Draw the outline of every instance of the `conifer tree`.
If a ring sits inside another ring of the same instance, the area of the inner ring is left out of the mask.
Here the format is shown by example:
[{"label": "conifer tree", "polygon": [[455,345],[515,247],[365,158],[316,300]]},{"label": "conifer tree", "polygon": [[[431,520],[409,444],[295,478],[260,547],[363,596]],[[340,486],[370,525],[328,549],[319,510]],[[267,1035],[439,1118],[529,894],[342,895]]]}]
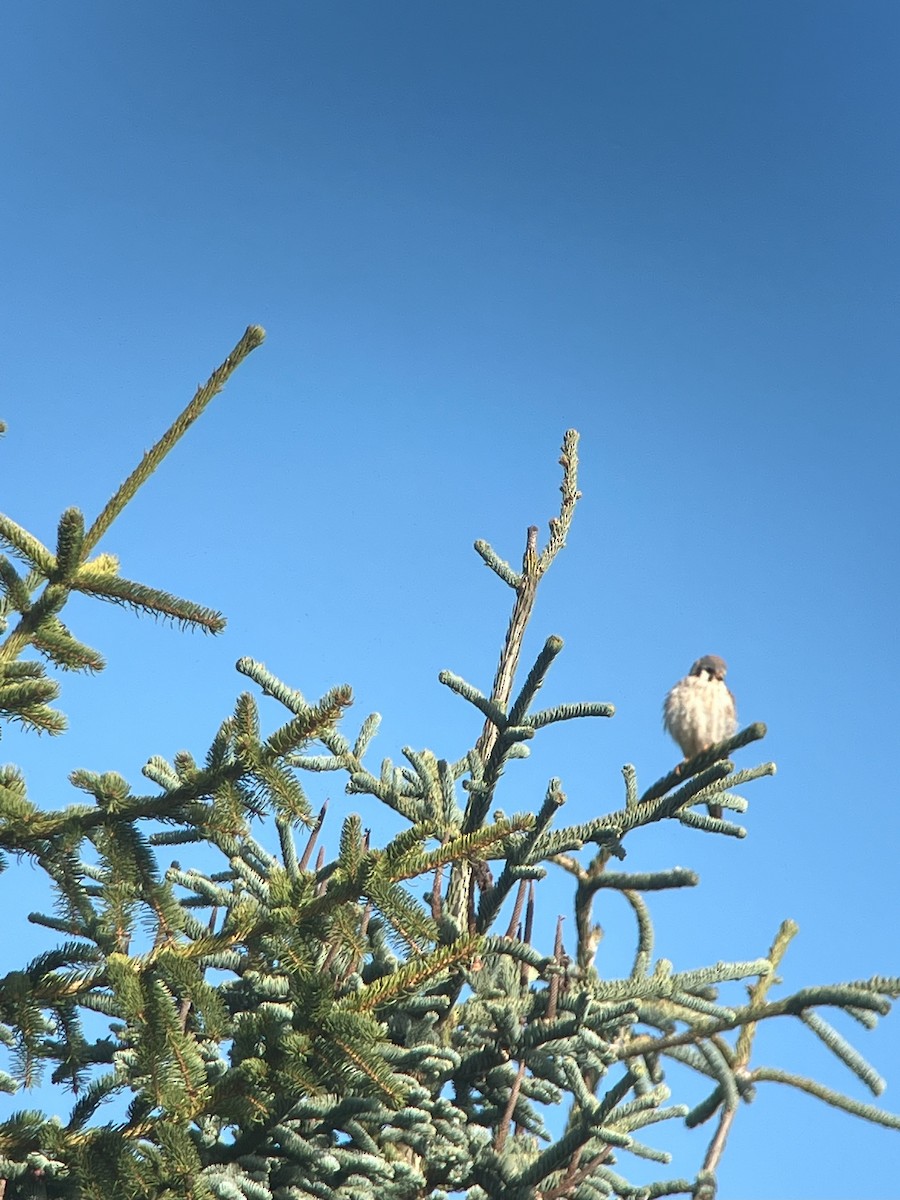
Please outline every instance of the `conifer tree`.
[{"label": "conifer tree", "polygon": [[[0,849],[47,872],[57,911],[29,918],[59,935],[58,947],[0,978],[0,1036],[10,1052],[0,1088],[11,1095],[47,1074],[60,1091],[57,1115],[11,1106],[0,1124],[0,1196],[99,1200],[444,1200],[588,1200],[686,1195],[711,1200],[732,1122],[765,1082],[800,1089],[856,1116],[898,1130],[900,1118],[788,1071],[753,1065],[754,1043],[761,1026],[790,1016],[820,1039],[877,1097],[884,1083],[824,1015],[838,1008],[870,1030],[900,992],[900,979],[877,977],[778,994],[777,970],[797,929],[786,920],[759,958],[682,971],[656,954],[648,895],[698,884],[691,870],[631,871],[623,863],[638,829],[665,820],[721,836],[739,837],[746,800],[733,791],[773,773],[773,764],[737,767],[731,758],[765,737],[764,725],[749,726],[641,791],[633,766],[625,766],[622,806],[583,824],[565,825],[562,783],[552,778],[536,811],[500,811],[528,742],[550,723],[610,718],[612,706],[591,701],[536,708],[538,692],[563,645],[557,636],[520,672],[521,648],[540,582],[567,540],[577,500],[577,433],[568,431],[562,446],[562,501],[543,548],[531,527],[519,569],[480,540],[475,551],[513,595],[512,613],[490,694],[447,670],[439,680],[471,708],[480,733],[462,759],[441,758],[440,730],[431,749],[404,747],[402,763],[373,764],[367,750],[380,721],[376,713],[348,729],[349,686],[337,685],[314,702],[248,657],[236,666],[249,683],[201,756],[151,757],[140,792],[116,773],[72,772],[81,800],[53,810],[30,798],[22,770],[0,766]],[[124,577],[103,540],[128,502],[264,335],[253,326],[90,525],[74,507],[63,512],[52,549],[7,516],[0,516],[0,712],[36,732],[62,733],[57,672],[100,670],[103,657],[68,628],[60,614],[76,592],[215,633],[224,626],[220,613]],[[632,969],[621,979],[598,971],[594,899],[611,890],[621,893],[637,928]],[[394,812],[401,831],[377,845],[354,812],[332,826],[315,796],[325,773],[335,773],[351,796],[369,796]],[[549,866],[572,877],[575,944],[538,945],[534,909]],[[664,1120],[708,1127],[695,1164],[672,1173],[652,1129]],[[669,1064],[684,1064],[706,1083],[706,1098],[689,1106],[670,1093]],[[276,729],[261,729],[258,694],[273,697],[285,711]],[[658,1163],[660,1178],[646,1186],[628,1182],[636,1158]],[[719,989],[738,980],[749,984],[746,1003],[725,1003]],[[706,815],[711,800],[728,816]]]}]

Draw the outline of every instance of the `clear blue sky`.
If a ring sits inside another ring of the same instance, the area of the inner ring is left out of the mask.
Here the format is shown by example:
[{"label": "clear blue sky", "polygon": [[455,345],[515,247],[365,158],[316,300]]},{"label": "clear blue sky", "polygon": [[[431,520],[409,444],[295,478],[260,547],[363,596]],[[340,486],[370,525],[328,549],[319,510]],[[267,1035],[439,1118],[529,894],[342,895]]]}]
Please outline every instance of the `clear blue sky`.
[{"label": "clear blue sky", "polygon": [[[518,561],[527,524],[544,524],[558,503],[556,454],[565,427],[580,429],[583,497],[569,544],[543,588],[528,652],[554,632],[567,640],[543,698],[613,700],[615,720],[545,730],[528,762],[508,771],[500,801],[509,812],[538,804],[550,774],[562,777],[572,822],[619,804],[624,761],[649,785],[679,758],[659,727],[662,694],[704,652],[725,656],[743,720],[769,722],[770,738],[741,759],[776,758],[780,774],[751,788],[743,843],[662,826],[632,839],[629,867],[697,866],[702,887],[655,901],[659,951],[681,968],[762,954],[786,915],[802,927],[782,973],[789,986],[898,973],[897,600],[900,7],[892,0],[503,3],[52,3],[8,8],[0,52],[3,128],[0,414],[6,421],[0,508],[50,540],[61,509],[78,503],[90,518],[252,321],[269,336],[106,539],[128,575],[224,610],[231,623],[220,640],[191,636],[96,605],[71,606],[70,623],[110,658],[102,677],[64,681],[72,733],[52,744],[10,733],[1,753],[26,767],[35,800],[55,807],[76,798],[64,779],[71,768],[118,769],[136,784],[149,754],[203,749],[244,683],[232,663],[248,653],[312,697],[345,680],[357,691],[350,729],[372,708],[385,715],[372,760],[409,744],[455,758],[478,734],[476,716],[435,681],[446,667],[489,689],[511,598],[470,549],[477,536]],[[759,1200],[897,1199],[898,1136],[771,1086],[738,1118],[722,1170],[723,1196]],[[863,1099],[862,1087],[799,1029],[782,1025],[759,1035],[758,1061],[804,1070]],[[900,1013],[873,1035],[847,1029],[888,1077],[887,1107],[900,1108]],[[630,918],[610,899],[600,969],[619,970],[631,941]],[[8,966],[40,943],[7,898]],[[676,1174],[692,1170],[706,1143],[708,1133],[671,1137]],[[546,920],[571,907],[565,879],[541,885]],[[0,883],[16,899],[39,880],[20,866]],[[352,805],[327,777],[338,813]]]}]

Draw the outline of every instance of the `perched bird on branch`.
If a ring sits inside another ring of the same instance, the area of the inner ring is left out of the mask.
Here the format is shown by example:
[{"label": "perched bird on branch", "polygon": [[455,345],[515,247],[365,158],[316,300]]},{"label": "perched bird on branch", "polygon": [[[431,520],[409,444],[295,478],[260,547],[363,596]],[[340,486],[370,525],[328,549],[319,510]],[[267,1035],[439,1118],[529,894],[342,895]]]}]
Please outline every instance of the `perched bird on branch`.
[{"label": "perched bird on branch", "polygon": [[[733,736],[737,729],[737,718],[734,697],[725,683],[727,667],[723,659],[715,655],[704,655],[693,664],[688,675],[675,684],[666,697],[663,710],[663,725],[679,746],[687,761],[715,744]],[[709,804],[710,816],[722,817],[722,809],[717,805]]]}]

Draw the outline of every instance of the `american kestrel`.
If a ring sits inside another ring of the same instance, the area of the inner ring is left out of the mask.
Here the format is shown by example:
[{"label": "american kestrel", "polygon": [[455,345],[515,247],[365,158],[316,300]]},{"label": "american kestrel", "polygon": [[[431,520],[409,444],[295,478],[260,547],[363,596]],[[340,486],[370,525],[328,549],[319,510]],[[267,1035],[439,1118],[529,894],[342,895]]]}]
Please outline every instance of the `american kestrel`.
[{"label": "american kestrel", "polygon": [[[734,697],[725,684],[727,665],[720,656],[706,655],[696,661],[687,676],[674,685],[666,697],[663,710],[663,724],[681,749],[687,761],[711,746],[732,736],[737,731],[737,717]],[[718,805],[708,805],[712,817],[722,817],[722,811]]]}]

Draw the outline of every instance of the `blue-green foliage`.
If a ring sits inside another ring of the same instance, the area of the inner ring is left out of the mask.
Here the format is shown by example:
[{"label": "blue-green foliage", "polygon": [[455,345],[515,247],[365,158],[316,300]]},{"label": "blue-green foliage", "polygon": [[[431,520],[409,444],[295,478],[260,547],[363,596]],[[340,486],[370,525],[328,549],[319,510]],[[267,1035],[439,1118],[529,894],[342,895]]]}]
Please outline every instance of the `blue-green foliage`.
[{"label": "blue-green foliage", "polygon": [[[505,772],[540,730],[554,722],[609,717],[613,707],[591,701],[535,711],[534,700],[563,643],[549,638],[514,695],[521,645],[540,580],[565,542],[576,502],[577,434],[564,440],[562,504],[543,551],[530,529],[521,572],[480,541],[476,550],[516,598],[491,696],[447,671],[440,679],[485,722],[471,748],[457,762],[407,747],[404,766],[364,761],[379,717],[367,717],[352,743],[341,726],[351,689],[337,686],[314,704],[248,658],[237,669],[286,710],[278,728],[263,733],[254,693],[242,693],[199,765],[190,754],[151,759],[143,773],[156,790],[139,795],[117,774],[72,773],[85,801],[56,812],[33,804],[17,768],[0,768],[0,847],[30,858],[53,880],[57,911],[31,918],[60,934],[60,946],[0,979],[0,1037],[10,1054],[0,1089],[10,1093],[48,1073],[59,1089],[61,1117],[19,1110],[0,1123],[0,1175],[7,1200],[40,1195],[87,1200],[413,1200],[464,1195],[471,1200],[554,1200],[715,1194],[715,1168],[736,1110],[767,1080],[800,1088],[856,1115],[897,1128],[900,1119],[802,1078],[750,1062],[756,1028],[771,1016],[796,1015],[876,1096],[884,1086],[876,1072],[816,1009],[843,1008],[868,1029],[900,991],[900,980],[879,978],[769,998],[777,967],[795,930],[787,921],[764,957],[680,973],[655,955],[648,892],[697,884],[683,867],[649,874],[606,869],[631,832],[662,819],[729,836],[743,836],[740,826],[700,811],[712,800],[728,813],[747,807],[730,789],[771,773],[772,764],[736,771],[729,756],[766,733],[759,724],[710,749],[640,794],[634,769],[626,766],[623,807],[575,827],[562,824],[563,788],[551,779],[539,811],[506,817],[495,811]],[[132,495],[263,335],[254,326],[88,529],[76,509],[62,514],[55,553],[1,515],[0,540],[25,570],[0,555],[0,715],[41,731],[65,728],[43,659],[63,670],[100,670],[102,657],[76,640],[57,615],[76,591],[216,631],[219,614],[119,576],[114,557],[88,557]],[[702,1170],[638,1187],[628,1183],[629,1162],[668,1163],[668,1155],[642,1139],[654,1124],[718,1122]],[[602,888],[617,888],[630,904],[638,928],[632,970],[622,979],[599,979],[593,960],[601,932],[592,919],[593,896]],[[375,845],[354,813],[336,830],[307,797],[324,773],[338,773],[350,795],[365,794],[399,814],[400,833]],[[534,945],[535,889],[550,863],[572,874],[576,944]],[[669,1060],[692,1070],[709,1088],[700,1104],[674,1103],[665,1077]],[[173,845],[202,849],[203,870],[162,860]],[[719,986],[749,980],[749,1000],[736,1008],[719,1000]]]}]

